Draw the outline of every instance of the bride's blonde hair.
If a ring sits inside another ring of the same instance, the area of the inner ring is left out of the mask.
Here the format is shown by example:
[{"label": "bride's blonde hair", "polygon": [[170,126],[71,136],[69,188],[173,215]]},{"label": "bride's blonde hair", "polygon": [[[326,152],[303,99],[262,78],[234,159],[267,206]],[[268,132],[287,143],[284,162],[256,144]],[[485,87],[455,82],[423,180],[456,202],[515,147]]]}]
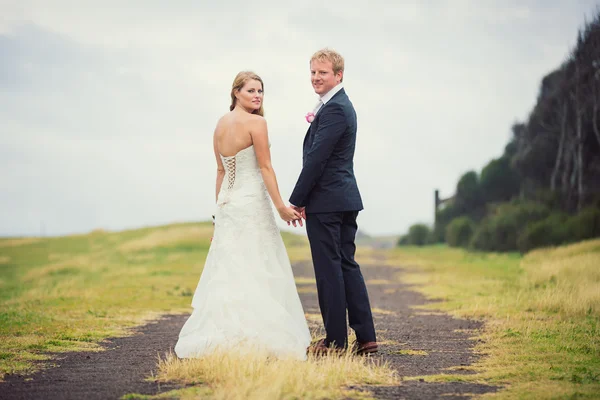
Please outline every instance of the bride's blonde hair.
[{"label": "bride's blonde hair", "polygon": [[[236,76],[234,80],[232,86],[231,95],[231,99],[230,112],[235,108],[237,100],[235,96],[235,91],[240,91],[249,80],[256,80],[260,82],[264,92],[264,84],[262,80],[258,75],[253,72],[249,71],[240,71]],[[257,110],[253,111],[253,113],[264,117],[263,103],[261,101],[261,107]]]}]

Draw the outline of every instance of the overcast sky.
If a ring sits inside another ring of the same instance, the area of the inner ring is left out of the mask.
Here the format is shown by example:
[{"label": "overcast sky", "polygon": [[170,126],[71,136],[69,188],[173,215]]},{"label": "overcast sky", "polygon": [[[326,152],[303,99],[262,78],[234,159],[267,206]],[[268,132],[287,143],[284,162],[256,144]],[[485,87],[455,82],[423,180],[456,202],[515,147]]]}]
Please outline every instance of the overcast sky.
[{"label": "overcast sky", "polygon": [[214,208],[214,183],[216,166],[212,149],[212,133],[217,119],[228,110],[231,83],[238,70],[254,70],[265,81],[265,104],[274,166],[284,200],[289,198],[301,167],[302,142],[307,126],[304,116],[317,99],[309,83],[309,59],[313,52],[325,46],[337,49],[346,59],[345,88],[358,113],[358,135],[355,170],[366,209],[359,216],[359,227],[369,234],[403,233],[413,222],[433,222],[433,190],[439,188],[443,197],[453,194],[457,179],[468,169],[479,169],[502,152],[514,120],[525,120],[534,103],[541,78],[563,62],[585,17],[593,12],[597,2],[592,0],[475,0],[287,2],[283,1],[117,0],[0,0],[0,235],[68,234],[100,228],[113,230],[173,222],[208,219]]}]

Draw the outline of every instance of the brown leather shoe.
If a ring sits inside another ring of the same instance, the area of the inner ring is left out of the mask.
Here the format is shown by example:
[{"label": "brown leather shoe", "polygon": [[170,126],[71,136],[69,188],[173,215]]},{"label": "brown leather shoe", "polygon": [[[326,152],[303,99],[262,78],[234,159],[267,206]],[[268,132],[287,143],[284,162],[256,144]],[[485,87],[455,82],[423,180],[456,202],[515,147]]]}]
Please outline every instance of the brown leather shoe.
[{"label": "brown leather shoe", "polygon": [[307,354],[311,354],[319,356],[334,355],[339,355],[344,353],[345,349],[327,346],[324,339],[320,339],[312,345],[307,348]]},{"label": "brown leather shoe", "polygon": [[378,344],[375,342],[367,342],[363,343],[355,342],[354,343],[352,347],[352,353],[356,355],[365,355],[375,353],[378,351]]}]

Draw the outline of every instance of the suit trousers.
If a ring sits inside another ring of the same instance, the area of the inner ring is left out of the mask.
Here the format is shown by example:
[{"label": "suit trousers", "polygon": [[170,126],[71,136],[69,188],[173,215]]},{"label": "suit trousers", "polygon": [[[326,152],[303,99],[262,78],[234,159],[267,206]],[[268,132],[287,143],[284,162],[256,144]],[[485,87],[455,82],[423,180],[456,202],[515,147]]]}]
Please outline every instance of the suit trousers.
[{"label": "suit trousers", "polygon": [[347,211],[345,212],[315,213],[307,214],[306,225],[313,261],[318,294],[318,298],[326,332],[326,345],[332,344],[337,347],[347,347],[348,335],[346,318],[347,309],[349,326],[355,331],[358,343],[377,341],[367,289],[359,266],[354,258],[356,249],[355,240],[357,229],[356,219],[359,211]]}]

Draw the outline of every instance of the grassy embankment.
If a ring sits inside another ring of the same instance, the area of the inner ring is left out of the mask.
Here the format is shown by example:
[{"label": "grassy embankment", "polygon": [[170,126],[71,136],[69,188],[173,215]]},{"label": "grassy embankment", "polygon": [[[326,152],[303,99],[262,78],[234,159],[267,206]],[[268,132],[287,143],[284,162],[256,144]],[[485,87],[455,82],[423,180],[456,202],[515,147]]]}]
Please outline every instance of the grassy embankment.
[{"label": "grassy embankment", "polygon": [[473,369],[474,375],[453,375],[451,370],[447,375],[416,377],[431,381],[472,381],[505,386],[498,394],[485,396],[504,398],[559,399],[600,398],[600,240],[591,240],[567,246],[534,251],[522,257],[517,254],[470,253],[463,250],[443,247],[401,248],[393,250],[389,263],[411,266],[407,271],[399,274],[398,279],[410,283],[430,297],[443,300],[425,307],[445,310],[455,316],[482,319],[486,321],[485,330],[480,337],[484,340],[476,349],[486,355]]}]

